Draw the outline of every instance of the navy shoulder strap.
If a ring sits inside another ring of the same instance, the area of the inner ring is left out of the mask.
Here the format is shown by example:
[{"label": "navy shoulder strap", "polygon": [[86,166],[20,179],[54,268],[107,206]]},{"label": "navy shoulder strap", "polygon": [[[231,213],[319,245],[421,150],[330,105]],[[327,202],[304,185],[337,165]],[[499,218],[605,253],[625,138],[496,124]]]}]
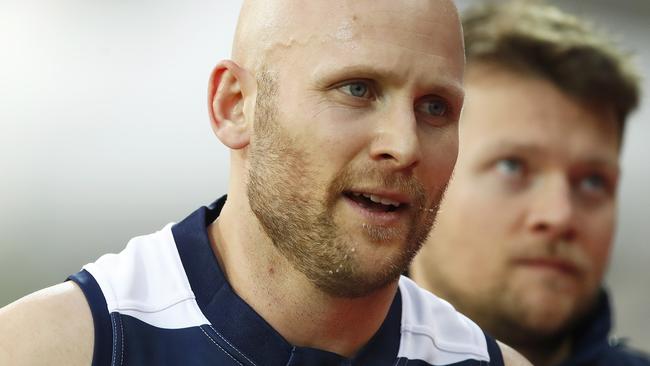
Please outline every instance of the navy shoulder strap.
[{"label": "navy shoulder strap", "polygon": [[504,364],[503,356],[500,348],[498,344],[495,339],[486,333],[485,334],[486,341],[487,343],[487,347],[490,358],[490,366],[503,366]]},{"label": "navy shoulder strap", "polygon": [[76,283],[82,290],[88,302],[91,312],[94,324],[94,348],[92,366],[107,366],[111,364],[112,356],[113,333],[112,332],[112,321],[108,311],[107,304],[100,287],[90,273],[85,270],[81,271],[68,277],[68,279]]}]

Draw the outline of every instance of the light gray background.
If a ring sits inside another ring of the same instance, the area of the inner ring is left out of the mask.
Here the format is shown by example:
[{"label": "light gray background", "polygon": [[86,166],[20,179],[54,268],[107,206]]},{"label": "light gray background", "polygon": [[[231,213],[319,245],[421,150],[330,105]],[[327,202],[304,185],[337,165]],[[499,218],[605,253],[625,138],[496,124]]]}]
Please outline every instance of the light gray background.
[{"label": "light gray background", "polygon": [[[227,190],[228,152],[211,133],[207,115],[206,89],[209,74],[215,62],[228,56],[240,1],[200,0],[183,2],[168,0],[101,1],[97,0],[0,0],[0,307],[37,289],[57,283],[103,253],[120,251],[130,237],[155,231],[170,221],[178,221],[200,205],[209,203]],[[648,159],[650,155],[650,101],[646,92],[641,110],[630,121],[624,149],[619,228],[607,283],[614,289],[618,335],[631,337],[636,345],[650,351],[650,298],[649,291],[650,225],[647,218],[650,210]],[[611,30],[627,48],[636,51],[643,74],[650,75],[649,29],[650,0],[592,1],[571,0],[556,3]],[[472,2],[458,0],[461,8]],[[643,89],[650,90],[647,77]]]}]

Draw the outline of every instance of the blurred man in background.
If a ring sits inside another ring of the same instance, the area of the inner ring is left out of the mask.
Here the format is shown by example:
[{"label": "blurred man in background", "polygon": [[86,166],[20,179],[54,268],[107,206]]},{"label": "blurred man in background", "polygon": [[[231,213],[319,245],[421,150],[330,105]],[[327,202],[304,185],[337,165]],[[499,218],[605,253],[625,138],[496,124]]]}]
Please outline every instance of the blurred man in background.
[{"label": "blurred man in background", "polygon": [[581,21],[555,8],[538,3],[512,2],[486,5],[469,10],[463,20],[467,59],[466,100],[459,132],[459,156],[453,179],[443,201],[438,220],[427,243],[412,265],[412,277],[421,285],[447,300],[498,338],[513,346],[536,365],[649,365],[648,359],[609,339],[612,322],[608,296],[602,283],[610,252],[616,215],[616,192],[620,173],[619,160],[626,117],[637,105],[639,97],[638,79],[627,57]]}]

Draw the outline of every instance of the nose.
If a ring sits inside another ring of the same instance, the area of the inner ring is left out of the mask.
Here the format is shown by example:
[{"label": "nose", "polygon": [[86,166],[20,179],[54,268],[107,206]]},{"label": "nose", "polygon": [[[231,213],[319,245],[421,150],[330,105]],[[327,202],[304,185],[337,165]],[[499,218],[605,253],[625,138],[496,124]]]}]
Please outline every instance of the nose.
[{"label": "nose", "polygon": [[567,178],[557,174],[558,175],[542,178],[535,192],[528,212],[526,224],[529,230],[537,234],[547,236],[554,239],[560,239],[571,240],[575,234],[574,225],[574,210],[572,198],[571,185]]},{"label": "nose", "polygon": [[418,127],[412,104],[403,103],[404,105],[395,108],[377,122],[374,133],[374,137],[370,146],[370,155],[373,160],[389,165],[393,170],[411,170],[419,164],[421,157],[421,151],[418,131]]}]

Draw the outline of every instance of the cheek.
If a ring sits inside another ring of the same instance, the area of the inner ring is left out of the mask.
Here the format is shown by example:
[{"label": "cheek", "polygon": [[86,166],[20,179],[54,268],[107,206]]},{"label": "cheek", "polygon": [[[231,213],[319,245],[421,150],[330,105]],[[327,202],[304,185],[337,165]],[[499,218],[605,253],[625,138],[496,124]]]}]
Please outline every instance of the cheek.
[{"label": "cheek", "polygon": [[575,217],[577,228],[584,237],[588,238],[594,248],[602,248],[599,251],[604,247],[603,243],[608,243],[612,239],[614,231],[617,211],[616,203],[613,199],[608,202],[604,202],[598,206],[596,205],[589,206],[583,205],[575,205]]},{"label": "cheek", "polygon": [[480,180],[467,177],[463,179],[463,184],[471,186],[464,190],[464,195],[462,196],[465,219],[468,227],[471,227],[473,232],[492,246],[498,247],[501,252],[506,252],[508,243],[514,240],[520,220],[522,208],[520,203],[515,198],[500,194],[495,190],[491,189]]},{"label": "cheek", "polygon": [[479,177],[466,176],[459,172],[450,186],[449,191],[441,207],[440,226],[445,228],[449,237],[454,238],[447,254],[455,261],[454,265],[463,268],[457,271],[466,271],[466,280],[482,283],[482,288],[491,289],[502,286],[507,279],[509,268],[509,262],[513,248],[518,242],[515,229],[518,215],[516,205],[500,196],[485,189]]},{"label": "cheek", "polygon": [[423,169],[428,178],[434,186],[439,187],[446,185],[450,179],[457,160],[458,150],[458,142],[456,129],[450,128],[433,138],[429,136],[426,141],[421,141],[420,144],[422,147],[422,161]]},{"label": "cheek", "polygon": [[601,281],[607,266],[613,239],[614,225],[613,212],[612,214],[599,216],[591,214],[590,220],[582,224],[584,235],[584,247],[585,253],[590,261],[592,266],[592,273],[594,277],[594,282],[598,283]]},{"label": "cheek", "polygon": [[373,119],[367,118],[361,113],[357,111],[333,107],[320,107],[325,109],[313,115],[305,113],[300,115],[311,116],[309,121],[307,121],[300,127],[304,135],[308,136],[317,144],[321,150],[325,150],[322,156],[331,156],[335,159],[336,156],[346,156],[347,160],[368,145],[370,138],[369,132],[372,128]]},{"label": "cheek", "polygon": [[437,265],[439,265],[447,281],[454,283],[456,287],[470,294],[489,293],[501,287],[506,281],[504,274],[506,268],[503,263],[502,249],[495,248],[494,243],[487,241],[469,226],[464,226],[457,229],[463,234],[455,234],[458,238],[439,243],[445,248],[437,253],[438,260]]},{"label": "cheek", "polygon": [[[367,143],[367,130],[361,122],[343,119],[342,113],[337,113],[330,111],[312,117],[301,110],[291,115],[284,110],[281,118],[287,129],[291,131],[292,140],[288,142],[294,145],[294,150],[299,151],[302,157],[311,168],[312,175],[316,175],[325,180],[330,179],[348,164],[364,147]],[[300,119],[293,116],[307,116]]]},{"label": "cheek", "polygon": [[[438,225],[434,232],[441,235],[441,245],[445,245],[444,257],[448,258],[450,271],[455,271],[461,274],[465,281],[479,281],[483,283],[492,281],[500,276],[504,269],[508,251],[506,238],[503,233],[505,229],[495,205],[488,202],[484,196],[475,194],[481,191],[480,187],[468,187],[452,182],[448,192],[441,206]],[[462,182],[469,182],[466,178]]]}]

